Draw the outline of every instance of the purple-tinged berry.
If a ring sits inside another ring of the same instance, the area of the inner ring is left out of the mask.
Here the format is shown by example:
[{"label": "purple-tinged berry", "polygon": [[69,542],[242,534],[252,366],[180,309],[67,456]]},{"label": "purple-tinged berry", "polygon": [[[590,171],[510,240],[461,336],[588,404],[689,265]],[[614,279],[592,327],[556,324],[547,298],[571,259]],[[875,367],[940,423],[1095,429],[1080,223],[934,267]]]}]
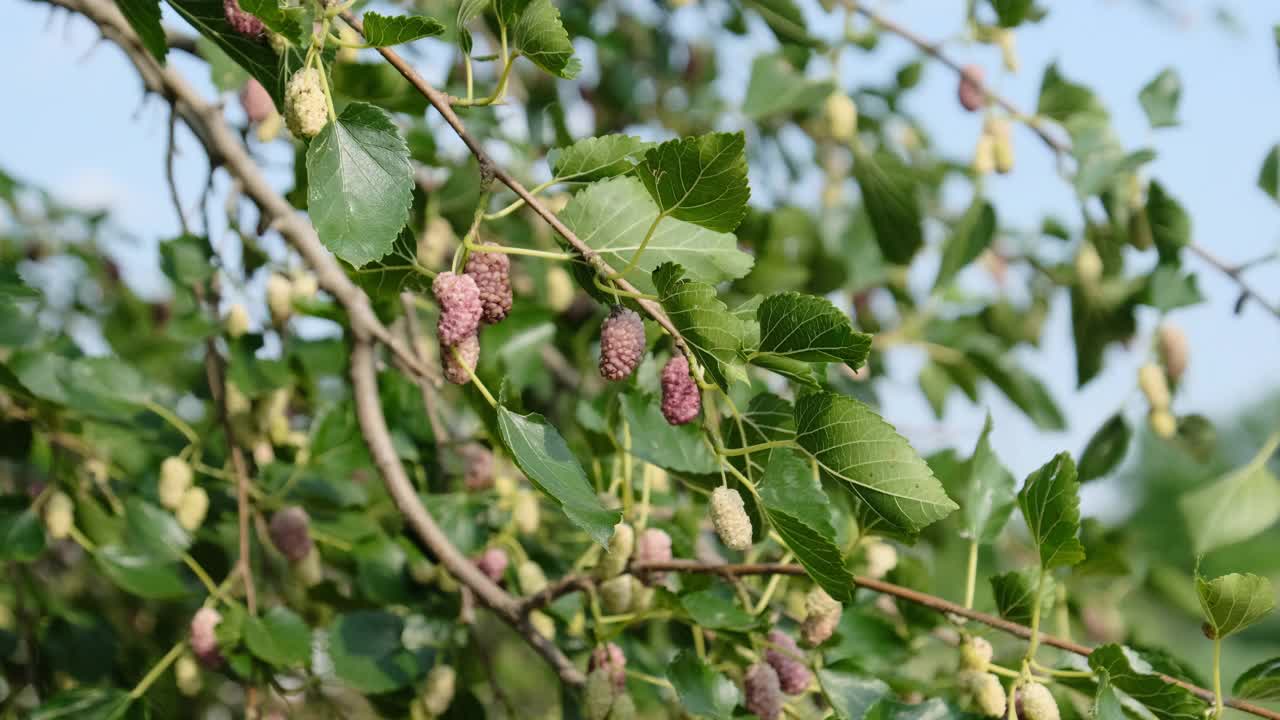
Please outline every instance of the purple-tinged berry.
[{"label": "purple-tinged berry", "polygon": [[468,275],[458,275],[448,271],[439,274],[434,280],[432,289],[441,309],[437,327],[439,341],[444,345],[452,347],[457,345],[467,338],[475,335],[484,309],[479,290],[474,279]]},{"label": "purple-tinged berry", "polygon": [[753,665],[747,670],[744,679],[745,708],[762,720],[777,720],[781,715],[784,700],[781,690],[779,677],[774,669],[767,663],[761,662]]},{"label": "purple-tinged berry", "polygon": [[611,642],[594,649],[590,657],[588,666],[590,672],[601,668],[607,672],[611,680],[615,692],[621,692],[625,689],[626,677],[625,670],[627,661],[620,647]]},{"label": "purple-tinged berry", "polygon": [[502,580],[508,564],[508,557],[506,552],[500,548],[489,548],[482,553],[475,564],[489,579],[496,583]]},{"label": "purple-tinged berry", "polygon": [[614,306],[601,325],[599,370],[602,377],[611,381],[623,380],[631,375],[639,364],[645,350],[645,334],[643,321],[637,313],[621,305]]},{"label": "purple-tinged berry", "polygon": [[510,279],[510,258],[506,253],[475,251],[470,254],[464,273],[473,279],[478,289],[482,307],[482,321],[488,324],[494,324],[504,319],[511,310],[513,300]]},{"label": "purple-tinged berry", "polygon": [[[443,370],[445,377],[449,382],[460,385],[468,383],[470,379],[469,368],[473,373],[478,362],[480,351],[478,338],[474,333],[452,348],[441,344],[440,351]],[[455,348],[462,361],[454,357]]]},{"label": "purple-tinged berry", "polygon": [[[672,541],[670,536],[666,531],[656,528],[647,528],[642,532],[637,540],[634,556],[634,562],[639,564],[668,562],[672,560]],[[641,579],[647,584],[661,582],[665,577],[665,573],[656,571],[644,573]]]},{"label": "purple-tinged berry", "polygon": [[809,685],[812,678],[811,672],[802,660],[803,655],[796,643],[791,637],[777,630],[773,630],[768,635],[768,641],[772,646],[765,652],[765,660],[777,673],[782,691],[790,696],[802,693]]},{"label": "purple-tinged berry", "polygon": [[253,39],[260,39],[264,34],[266,29],[262,21],[253,15],[241,9],[237,0],[224,0],[224,14],[228,23],[234,31],[243,36]]},{"label": "purple-tinged berry", "polygon": [[274,545],[290,562],[297,563],[306,558],[313,548],[313,543],[310,533],[308,512],[298,506],[291,506],[282,509],[273,514],[269,526],[269,534]]},{"label": "purple-tinged berry", "polygon": [[210,607],[203,607],[193,615],[190,625],[189,645],[192,651],[200,662],[207,667],[214,667],[220,664],[222,659],[219,652],[218,643],[215,631],[222,618],[221,614],[216,610]]},{"label": "purple-tinged berry", "polygon": [[700,392],[693,378],[690,374],[688,360],[682,354],[677,354],[668,361],[661,374],[662,399],[661,404],[662,413],[669,424],[676,425],[684,424],[696,418],[700,410],[701,402]]}]

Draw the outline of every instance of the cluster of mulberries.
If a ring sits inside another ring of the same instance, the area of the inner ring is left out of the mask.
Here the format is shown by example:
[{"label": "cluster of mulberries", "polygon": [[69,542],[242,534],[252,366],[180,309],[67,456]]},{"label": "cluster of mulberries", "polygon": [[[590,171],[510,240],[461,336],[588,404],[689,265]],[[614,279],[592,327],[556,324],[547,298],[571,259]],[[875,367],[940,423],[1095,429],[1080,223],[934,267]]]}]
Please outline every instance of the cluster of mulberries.
[{"label": "cluster of mulberries", "polygon": [[744,679],[745,708],[762,720],[777,720],[781,715],[784,701],[780,685],[780,680],[774,668],[767,663],[761,662],[753,665],[747,670]]},{"label": "cluster of mulberries", "polygon": [[297,71],[290,79],[285,90],[285,119],[291,133],[300,138],[312,138],[319,134],[328,122],[327,102],[321,76],[315,68],[308,67]]},{"label": "cluster of mulberries", "polygon": [[681,354],[676,354],[668,362],[661,372],[661,387],[662,391],[661,410],[668,423],[674,425],[684,424],[694,419],[700,411],[701,397],[696,383],[691,375],[687,358]]},{"label": "cluster of mulberries", "polygon": [[298,506],[291,506],[282,509],[273,514],[269,524],[269,535],[276,548],[292,563],[301,562],[310,554],[314,546],[310,533],[308,512]]},{"label": "cluster of mulberries", "polygon": [[985,104],[986,96],[983,88],[984,74],[982,67],[973,64],[965,66],[962,70],[957,92],[959,101],[964,109],[971,112],[977,111]]},{"label": "cluster of mulberries", "polygon": [[805,597],[805,617],[801,630],[802,639],[810,646],[818,646],[830,638],[840,621],[842,613],[842,605],[819,586],[814,586]]},{"label": "cluster of mulberries", "polygon": [[623,380],[631,375],[639,364],[645,348],[645,334],[643,321],[637,313],[621,305],[615,305],[601,325],[599,370],[602,377],[611,381]]},{"label": "cluster of mulberries", "polygon": [[[673,558],[671,537],[666,531],[656,528],[647,528],[640,535],[637,541],[635,551],[635,562],[639,564],[667,562]],[[659,583],[665,578],[666,573],[655,571],[644,573],[640,579],[646,584]]]},{"label": "cluster of mulberries", "polygon": [[233,30],[239,34],[252,39],[260,39],[265,33],[266,29],[261,20],[246,11],[242,10],[237,0],[224,0],[224,14],[227,21]]},{"label": "cluster of mulberries", "polygon": [[464,273],[473,279],[478,290],[482,308],[482,319],[485,323],[493,324],[503,320],[511,309],[513,300],[510,279],[510,257],[503,253],[492,253],[477,251],[470,254]]},{"label": "cluster of mulberries", "polygon": [[765,661],[776,671],[782,692],[791,695],[801,694],[808,687],[812,678],[811,672],[802,660],[803,654],[793,639],[781,631],[773,630],[768,635],[768,641],[772,646],[765,652]]},{"label": "cluster of mulberries", "polygon": [[1016,704],[1018,716],[1026,720],[1060,720],[1060,710],[1053,696],[1047,687],[1039,683],[1029,682],[1019,688],[1016,694]]},{"label": "cluster of mulberries", "polygon": [[748,549],[752,543],[752,523],[746,512],[743,499],[737,491],[724,486],[719,486],[712,493],[710,504],[710,514],[713,525],[722,543],[730,549],[742,551]]},{"label": "cluster of mulberries", "polygon": [[222,658],[219,652],[216,629],[222,618],[218,611],[210,607],[202,607],[193,617],[190,624],[189,637],[189,644],[192,651],[198,660],[207,667],[214,667],[220,664]]}]

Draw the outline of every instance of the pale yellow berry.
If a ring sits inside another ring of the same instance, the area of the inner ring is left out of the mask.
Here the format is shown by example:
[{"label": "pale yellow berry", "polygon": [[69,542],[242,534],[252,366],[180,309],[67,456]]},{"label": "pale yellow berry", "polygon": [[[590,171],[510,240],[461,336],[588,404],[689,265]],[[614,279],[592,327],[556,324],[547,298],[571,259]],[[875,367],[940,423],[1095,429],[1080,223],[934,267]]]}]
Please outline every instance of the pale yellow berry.
[{"label": "pale yellow berry", "polygon": [[1151,409],[1156,411],[1167,410],[1171,402],[1171,398],[1166,376],[1163,369],[1155,363],[1147,363],[1138,370],[1138,385],[1145,396]]},{"label": "pale yellow berry", "polygon": [[434,215],[427,220],[424,228],[418,239],[416,251],[418,264],[428,268],[434,268],[444,263],[447,253],[451,252],[457,240],[451,225],[446,219],[438,215]]},{"label": "pale yellow berry", "polygon": [[437,568],[435,564],[425,558],[421,558],[410,563],[409,569],[411,578],[416,582],[420,584],[428,584],[436,578],[437,574]]},{"label": "pale yellow berry", "polygon": [[632,575],[632,597],[631,608],[632,612],[643,612],[652,608],[656,596],[656,592],[655,588],[648,586]]},{"label": "pale yellow berry", "polygon": [[548,269],[546,279],[547,291],[546,300],[548,307],[557,313],[564,312],[572,303],[576,295],[576,288],[572,279],[568,272],[561,267],[555,266]]},{"label": "pale yellow berry", "polygon": [[881,579],[898,565],[898,554],[896,548],[886,542],[873,542],[866,547],[866,574],[875,579]]},{"label": "pale yellow berry", "polygon": [[1093,286],[1101,279],[1104,268],[1102,260],[1092,243],[1086,242],[1081,247],[1075,258],[1075,268],[1077,280],[1085,287]]},{"label": "pale yellow berry", "polygon": [[266,298],[268,307],[273,323],[278,326],[284,325],[289,319],[293,313],[292,298],[292,283],[283,275],[274,272],[268,278],[266,284]]},{"label": "pale yellow berry", "polygon": [[296,271],[292,274],[291,283],[292,298],[295,300],[309,300],[314,299],[319,289],[317,277],[309,271],[304,270]]},{"label": "pale yellow berry", "polygon": [[548,583],[545,573],[539,565],[531,560],[526,560],[517,567],[517,578],[521,592],[525,595],[533,595],[545,589]]},{"label": "pale yellow berry", "polygon": [[505,472],[499,472],[494,475],[493,482],[494,492],[501,498],[507,498],[512,496],[517,492],[519,485],[518,480],[509,473]]},{"label": "pale yellow berry", "polygon": [[270,442],[263,440],[259,440],[253,446],[252,452],[255,462],[260,468],[275,461],[274,450]]},{"label": "pale yellow berry", "polygon": [[225,319],[225,326],[228,336],[234,339],[242,337],[248,332],[250,324],[250,319],[246,309],[241,303],[234,303],[228,310]]},{"label": "pale yellow berry", "polygon": [[269,143],[273,141],[278,137],[283,126],[283,119],[281,115],[273,109],[263,121],[259,123],[255,132],[260,143]]},{"label": "pale yellow berry", "polygon": [[1060,720],[1060,712],[1057,704],[1051,692],[1042,683],[1030,682],[1018,689],[1018,703],[1023,720]]},{"label": "pale yellow berry", "polygon": [[618,523],[614,528],[614,532],[609,541],[608,551],[602,556],[599,563],[596,567],[596,577],[603,580],[617,577],[625,570],[634,549],[635,534],[633,528],[628,523]]},{"label": "pale yellow berry", "polygon": [[995,149],[995,140],[989,133],[983,132],[979,137],[975,147],[972,168],[975,175],[984,176],[993,172],[996,166]]},{"label": "pale yellow berry", "polygon": [[327,102],[320,74],[315,68],[308,67],[298,71],[291,77],[285,91],[285,118],[291,133],[300,138],[312,138],[319,134],[328,122]]},{"label": "pale yellow berry", "polygon": [[189,697],[199,694],[203,686],[200,667],[194,656],[189,653],[185,653],[176,660],[174,667],[176,685],[182,695]]},{"label": "pale yellow berry", "polygon": [[161,464],[160,477],[158,485],[158,496],[161,504],[171,510],[177,510],[185,493],[192,486],[194,475],[191,466],[181,458],[173,456],[165,459]]},{"label": "pale yellow berry", "polygon": [[567,634],[572,637],[582,637],[585,632],[585,613],[580,610],[570,620],[567,629]]},{"label": "pale yellow berry", "polygon": [[433,667],[426,678],[420,700],[428,714],[434,716],[442,715],[451,705],[456,689],[456,671],[449,665],[438,664]]},{"label": "pale yellow berry", "polygon": [[248,413],[252,410],[252,404],[248,397],[243,394],[234,383],[227,382],[225,399],[228,415],[232,417],[242,416]]},{"label": "pale yellow berry", "polygon": [[536,532],[540,524],[540,507],[537,496],[534,492],[527,490],[518,492],[515,498],[512,513],[512,518],[517,531],[525,536]]},{"label": "pale yellow berry", "polygon": [[989,121],[988,131],[993,141],[993,149],[994,169],[1001,174],[1008,174],[1014,167],[1014,154],[1011,127],[1008,119],[992,116]]},{"label": "pale yellow berry", "polygon": [[351,45],[358,45],[362,43],[362,39],[358,33],[348,26],[342,25],[339,30],[339,37],[348,44],[341,47],[337,51],[335,59],[339,62],[346,63],[356,63],[359,59],[359,51]]},{"label": "pale yellow berry", "polygon": [[986,673],[993,657],[993,648],[985,638],[969,636],[961,644],[959,649],[960,655],[960,669]]},{"label": "pale yellow berry", "polygon": [[1175,436],[1177,432],[1177,420],[1175,416],[1167,410],[1158,410],[1152,409],[1148,416],[1149,424],[1153,433],[1159,437],[1165,439],[1169,439]]},{"label": "pale yellow berry", "polygon": [[529,614],[529,620],[534,630],[548,640],[554,640],[556,635],[556,627],[553,618],[541,611],[535,611]]},{"label": "pale yellow berry", "polygon": [[186,530],[193,532],[203,524],[209,508],[209,498],[207,492],[199,486],[194,486],[189,488],[184,492],[176,509],[175,514],[179,524]]},{"label": "pale yellow berry", "polygon": [[64,539],[69,536],[74,525],[74,503],[70,496],[59,490],[52,493],[46,502],[43,514],[45,525],[50,538],[54,540]]},{"label": "pale yellow berry", "polygon": [[737,491],[725,486],[719,486],[712,493],[710,505],[711,520],[722,543],[728,548],[739,551],[748,549],[752,543],[752,525],[741,496]]},{"label": "pale yellow berry", "polygon": [[1005,690],[998,677],[990,673],[969,670],[958,673],[957,678],[958,682],[970,698],[976,710],[982,715],[990,717],[1003,717],[1007,708],[1007,698]]},{"label": "pale yellow berry", "polygon": [[1189,351],[1189,343],[1185,333],[1179,326],[1167,323],[1160,327],[1157,338],[1157,346],[1160,357],[1170,380],[1175,384],[1179,382],[1188,365]]},{"label": "pale yellow berry", "polygon": [[1016,44],[1016,39],[1013,31],[1006,29],[1000,29],[996,35],[996,41],[1001,51],[1003,64],[1005,68],[1008,72],[1016,74],[1020,68],[1020,62]]},{"label": "pale yellow berry", "polygon": [[628,575],[620,575],[600,584],[599,589],[601,603],[606,612],[613,614],[621,614],[629,611],[632,603],[633,578]]},{"label": "pale yellow berry", "polygon": [[303,559],[291,566],[294,576],[303,587],[312,587],[322,582],[324,574],[322,560],[318,550],[314,546]]},{"label": "pale yellow berry", "polygon": [[801,629],[801,636],[809,646],[816,646],[822,644],[831,636],[838,625],[842,615],[842,605],[828,594],[824,589],[815,585],[805,597],[805,616]]},{"label": "pale yellow berry", "polygon": [[858,113],[856,105],[852,99],[847,94],[837,91],[829,95],[826,100],[824,109],[829,130],[832,137],[841,142],[851,142],[856,134],[857,130]]}]

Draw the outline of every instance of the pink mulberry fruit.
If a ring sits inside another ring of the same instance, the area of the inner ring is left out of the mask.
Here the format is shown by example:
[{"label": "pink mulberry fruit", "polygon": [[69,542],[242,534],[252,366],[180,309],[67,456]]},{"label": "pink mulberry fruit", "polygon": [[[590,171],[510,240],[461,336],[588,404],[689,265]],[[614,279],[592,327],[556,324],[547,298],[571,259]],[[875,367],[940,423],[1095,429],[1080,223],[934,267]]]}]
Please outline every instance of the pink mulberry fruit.
[{"label": "pink mulberry fruit", "polygon": [[972,112],[976,111],[982,107],[986,99],[986,95],[983,88],[984,72],[980,65],[966,65],[962,70],[958,88],[958,98],[960,103],[965,110]]},{"label": "pink mulberry fruit", "polygon": [[[474,372],[479,359],[480,349],[478,338],[475,334],[464,339],[454,348],[446,347],[442,342],[440,350],[444,374],[449,382],[460,385],[468,383],[470,379],[469,369]],[[461,357],[461,364],[453,355],[453,349],[456,349]]]},{"label": "pink mulberry fruit", "polygon": [[661,407],[663,415],[670,425],[678,425],[686,423],[694,419],[700,411],[701,399],[697,385],[690,374],[688,360],[683,355],[677,354],[671,358],[663,369],[661,376],[662,398]]},{"label": "pink mulberry fruit", "polygon": [[269,527],[269,534],[274,545],[290,562],[297,563],[306,558],[313,548],[313,543],[309,530],[309,514],[300,506],[289,506],[278,511],[272,516]]},{"label": "pink mulberry fruit", "polygon": [[250,123],[256,124],[262,122],[268,118],[274,110],[274,104],[269,94],[259,81],[251,77],[243,87],[239,95],[239,99],[243,109]]},{"label": "pink mulberry fruit", "polygon": [[464,484],[467,490],[474,492],[486,490],[494,486],[494,459],[492,453],[480,444],[467,444],[461,449],[460,453],[466,464],[464,475]]},{"label": "pink mulberry fruit", "polygon": [[608,673],[613,685],[615,692],[621,692],[625,689],[626,679],[625,671],[626,665],[626,659],[620,647],[614,643],[610,642],[603,646],[597,647],[593,650],[589,660],[589,671],[602,669]]},{"label": "pink mulberry fruit", "polygon": [[[634,562],[639,564],[650,563],[667,562],[672,559],[672,540],[668,533],[658,528],[648,528],[642,532],[637,540],[634,557]],[[665,576],[665,572],[646,572],[641,579],[647,584],[661,582]]]},{"label": "pink mulberry fruit", "polygon": [[744,678],[745,706],[747,710],[755,715],[761,720],[777,720],[782,713],[783,699],[778,674],[769,664],[763,662],[752,665],[747,671]]},{"label": "pink mulberry fruit", "polygon": [[632,374],[638,365],[643,355],[645,347],[645,334],[643,321],[637,313],[620,305],[616,305],[602,323],[600,337],[600,355],[599,368],[601,376],[607,380],[614,381],[623,380]]},{"label": "pink mulberry fruit", "polygon": [[482,319],[485,323],[492,324],[499,322],[505,318],[511,309],[513,300],[510,279],[510,257],[504,253],[476,251],[471,253],[465,268],[465,274],[473,279],[478,289],[482,307]]},{"label": "pink mulberry fruit", "polygon": [[491,580],[496,583],[501,581],[508,564],[508,557],[506,552],[499,548],[488,548],[476,561],[476,566]]},{"label": "pink mulberry fruit", "polygon": [[768,642],[773,646],[765,652],[765,661],[776,671],[782,691],[790,696],[802,693],[809,686],[811,679],[811,672],[801,659],[803,655],[793,638],[775,629],[768,634]]},{"label": "pink mulberry fruit", "polygon": [[444,345],[452,347],[475,335],[484,309],[479,289],[474,279],[468,275],[458,275],[447,271],[439,274],[433,282],[433,292],[440,306],[440,316],[437,326],[439,340]]},{"label": "pink mulberry fruit", "polygon": [[259,19],[246,11],[242,10],[237,0],[223,0],[225,18],[235,32],[252,39],[257,39],[263,36],[265,32],[265,27]]},{"label": "pink mulberry fruit", "polygon": [[222,618],[218,611],[210,607],[203,607],[193,615],[190,625],[189,643],[192,651],[205,667],[213,667],[219,665],[222,659],[219,652],[217,639],[215,631]]}]

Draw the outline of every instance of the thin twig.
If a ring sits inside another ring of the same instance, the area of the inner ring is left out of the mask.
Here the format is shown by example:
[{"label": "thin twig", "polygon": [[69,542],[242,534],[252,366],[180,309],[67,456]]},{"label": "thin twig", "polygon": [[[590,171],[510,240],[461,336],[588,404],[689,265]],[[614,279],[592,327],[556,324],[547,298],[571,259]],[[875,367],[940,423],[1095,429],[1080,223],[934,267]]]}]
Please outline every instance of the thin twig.
[{"label": "thin twig", "polygon": [[177,111],[171,104],[170,108],[166,147],[166,163],[165,167],[166,179],[173,206],[178,217],[180,227],[184,235],[189,235],[190,231],[177,186],[175,172]]}]

